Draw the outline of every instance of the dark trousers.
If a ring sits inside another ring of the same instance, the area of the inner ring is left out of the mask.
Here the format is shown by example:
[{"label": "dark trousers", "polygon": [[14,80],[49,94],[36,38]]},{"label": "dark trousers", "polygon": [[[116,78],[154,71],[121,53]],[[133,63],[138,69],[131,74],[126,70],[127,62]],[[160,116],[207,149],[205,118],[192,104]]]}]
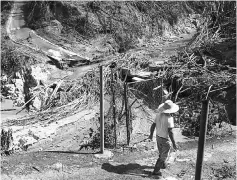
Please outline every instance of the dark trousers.
[{"label": "dark trousers", "polygon": [[155,173],[160,171],[161,168],[166,168],[166,162],[168,158],[170,152],[171,146],[169,139],[164,138],[157,136],[156,137],[157,141],[157,145],[159,153],[159,158],[158,158],[156,163],[155,166],[154,171]]}]

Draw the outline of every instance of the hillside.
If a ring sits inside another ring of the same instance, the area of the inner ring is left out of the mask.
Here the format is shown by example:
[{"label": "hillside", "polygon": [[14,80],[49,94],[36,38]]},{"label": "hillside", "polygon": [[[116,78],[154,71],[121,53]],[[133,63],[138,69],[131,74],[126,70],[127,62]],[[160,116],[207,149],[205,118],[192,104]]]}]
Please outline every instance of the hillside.
[{"label": "hillside", "polygon": [[[228,135],[233,132],[233,126],[236,122],[236,3],[232,1],[224,2],[185,1],[179,2],[172,1],[168,2],[156,1],[121,2],[99,1],[92,2],[62,1],[40,1],[12,2],[3,1],[1,5],[2,18],[1,25],[1,84],[1,105],[2,127],[7,130],[12,128],[13,134],[13,143],[6,151],[13,150],[16,155],[29,152],[44,151],[79,152],[80,148],[87,144],[89,148],[84,151],[94,153],[99,147],[99,97],[100,93],[99,72],[99,65],[104,65],[105,101],[105,147],[115,151],[114,146],[114,119],[116,119],[117,149],[135,147],[141,151],[148,148],[155,149],[155,142],[149,145],[141,141],[146,138],[157,107],[165,98],[171,99],[180,105],[180,110],[175,117],[176,133],[179,142],[191,141],[199,135],[201,108],[202,102],[206,97],[210,98],[210,109],[207,136],[211,138],[218,135],[220,128],[223,136]],[[126,126],[126,112],[124,96],[124,82],[137,83],[128,87],[128,106],[131,136],[130,147],[126,146],[127,137]],[[233,162],[228,168],[234,168]],[[129,72],[128,76],[123,74]]]}]

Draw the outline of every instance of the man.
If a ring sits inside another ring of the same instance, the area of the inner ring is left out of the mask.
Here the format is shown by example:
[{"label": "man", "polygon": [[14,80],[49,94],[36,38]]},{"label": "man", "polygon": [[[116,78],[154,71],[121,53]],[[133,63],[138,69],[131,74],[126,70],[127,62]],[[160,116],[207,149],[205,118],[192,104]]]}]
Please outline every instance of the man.
[{"label": "man", "polygon": [[162,175],[160,171],[160,169],[165,169],[166,167],[166,161],[168,158],[171,147],[170,139],[172,143],[174,150],[178,150],[175,142],[173,133],[172,128],[174,128],[174,120],[171,114],[176,112],[179,110],[179,106],[174,103],[170,100],[166,100],[165,103],[161,104],[158,108],[158,111],[155,119],[150,129],[150,134],[149,139],[152,140],[154,131],[156,127],[156,133],[157,145],[159,153],[159,157],[157,161],[153,172],[152,175],[156,175],[160,176]]}]

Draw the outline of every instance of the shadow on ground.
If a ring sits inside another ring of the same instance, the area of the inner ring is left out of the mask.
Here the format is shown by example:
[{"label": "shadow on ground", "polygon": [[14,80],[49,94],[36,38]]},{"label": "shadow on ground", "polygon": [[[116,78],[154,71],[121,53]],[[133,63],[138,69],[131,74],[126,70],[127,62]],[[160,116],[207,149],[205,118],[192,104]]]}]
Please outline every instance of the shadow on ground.
[{"label": "shadow on ground", "polygon": [[99,150],[98,152],[85,152],[71,151],[44,151],[42,152],[55,153],[60,153],[73,154],[100,154]]},{"label": "shadow on ground", "polygon": [[104,163],[101,168],[109,172],[111,172],[119,174],[125,174],[139,176],[143,177],[148,176],[151,174],[151,171],[145,170],[148,169],[152,169],[155,167],[149,166],[142,166],[136,163],[123,164],[119,165],[113,165],[109,163]]}]

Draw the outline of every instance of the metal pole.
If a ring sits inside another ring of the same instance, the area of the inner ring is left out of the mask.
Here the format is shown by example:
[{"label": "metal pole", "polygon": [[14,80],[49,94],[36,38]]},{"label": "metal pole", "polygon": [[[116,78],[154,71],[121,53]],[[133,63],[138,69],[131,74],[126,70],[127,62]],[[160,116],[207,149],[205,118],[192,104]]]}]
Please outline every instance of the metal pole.
[{"label": "metal pole", "polygon": [[103,71],[103,67],[101,64],[100,69],[100,138],[101,136],[100,140],[101,138],[100,145],[101,149],[100,150],[101,153],[104,153],[104,86]]},{"label": "metal pole", "polygon": [[127,95],[127,84],[125,81],[124,86],[124,95],[125,105],[126,117],[126,121],[127,135],[127,144],[128,146],[130,142],[130,138],[129,123],[129,113],[128,108],[128,104],[127,100],[128,102]]},{"label": "metal pole", "polygon": [[114,143],[115,149],[117,145],[117,141],[116,128],[116,107],[115,98],[114,83],[113,69],[111,69],[111,83],[112,81],[111,86],[112,96],[113,108],[113,112],[114,126],[114,142],[115,144]]},{"label": "metal pole", "polygon": [[200,129],[198,145],[197,157],[196,164],[195,180],[201,180],[202,174],[203,157],[204,153],[205,144],[206,138],[206,134],[208,121],[209,103],[209,98],[208,100],[204,100],[202,103],[202,109],[200,125]]}]

